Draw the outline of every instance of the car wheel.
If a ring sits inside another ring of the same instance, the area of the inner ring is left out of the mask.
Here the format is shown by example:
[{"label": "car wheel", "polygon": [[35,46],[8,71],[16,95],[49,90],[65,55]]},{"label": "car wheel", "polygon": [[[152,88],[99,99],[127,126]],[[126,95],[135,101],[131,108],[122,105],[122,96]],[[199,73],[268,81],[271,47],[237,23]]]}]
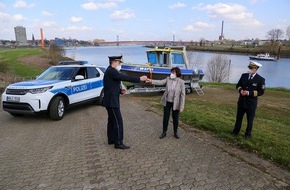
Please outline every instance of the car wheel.
[{"label": "car wheel", "polygon": [[16,117],[20,117],[24,115],[25,114],[13,113],[9,113],[13,116]]},{"label": "car wheel", "polygon": [[51,102],[49,110],[49,114],[51,119],[54,120],[60,120],[64,117],[65,111],[65,103],[64,99],[60,96],[58,96],[54,98]]},{"label": "car wheel", "polygon": [[102,105],[104,94],[104,89],[102,89],[102,90],[99,97],[98,98],[97,103],[98,105]]}]

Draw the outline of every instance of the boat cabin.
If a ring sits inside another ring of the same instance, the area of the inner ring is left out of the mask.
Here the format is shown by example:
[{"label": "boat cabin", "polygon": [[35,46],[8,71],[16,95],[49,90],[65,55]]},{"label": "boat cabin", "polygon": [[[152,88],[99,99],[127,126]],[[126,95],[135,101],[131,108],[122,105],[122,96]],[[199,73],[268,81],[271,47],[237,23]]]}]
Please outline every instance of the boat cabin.
[{"label": "boat cabin", "polygon": [[160,67],[171,67],[169,68],[175,67],[184,68],[184,69],[188,68],[186,53],[184,47],[180,47],[176,46],[177,47],[159,48],[151,49],[146,51],[147,55],[147,59],[151,66]]}]

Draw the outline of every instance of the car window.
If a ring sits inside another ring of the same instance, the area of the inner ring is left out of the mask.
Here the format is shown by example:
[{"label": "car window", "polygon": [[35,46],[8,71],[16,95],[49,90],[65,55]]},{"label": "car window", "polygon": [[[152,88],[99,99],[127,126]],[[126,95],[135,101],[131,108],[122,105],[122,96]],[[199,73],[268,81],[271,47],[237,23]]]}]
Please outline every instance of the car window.
[{"label": "car window", "polygon": [[94,67],[90,67],[86,68],[88,69],[88,78],[95,78],[100,76],[100,74],[98,70]]},{"label": "car window", "polygon": [[98,67],[104,74],[106,70],[106,68],[105,67]]},{"label": "car window", "polygon": [[74,72],[75,70],[75,68],[65,67],[51,67],[41,74],[37,79],[38,80],[71,80]]},{"label": "car window", "polygon": [[87,71],[85,67],[81,67],[81,69],[80,67],[76,75],[80,75],[84,76],[84,79],[87,79],[88,78]]}]

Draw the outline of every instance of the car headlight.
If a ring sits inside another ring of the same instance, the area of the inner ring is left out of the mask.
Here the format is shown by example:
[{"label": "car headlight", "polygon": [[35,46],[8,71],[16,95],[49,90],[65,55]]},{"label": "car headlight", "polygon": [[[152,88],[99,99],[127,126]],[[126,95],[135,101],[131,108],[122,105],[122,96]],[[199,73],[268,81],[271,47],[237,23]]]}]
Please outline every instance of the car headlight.
[{"label": "car headlight", "polygon": [[43,93],[52,88],[52,86],[48,86],[50,87],[37,88],[33,89],[29,89],[29,93],[34,94]]}]

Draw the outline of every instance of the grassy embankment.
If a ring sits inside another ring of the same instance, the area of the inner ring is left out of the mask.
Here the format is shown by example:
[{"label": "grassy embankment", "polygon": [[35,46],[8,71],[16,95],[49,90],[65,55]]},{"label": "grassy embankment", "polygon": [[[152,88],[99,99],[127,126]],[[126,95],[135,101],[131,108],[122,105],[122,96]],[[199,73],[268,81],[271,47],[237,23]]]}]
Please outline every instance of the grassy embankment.
[{"label": "grassy embankment", "polygon": [[[203,83],[205,95],[203,96],[198,96],[195,92],[186,96],[186,100],[184,112],[180,114],[181,121],[190,126],[203,130],[210,131],[217,137],[241,148],[247,151],[253,152],[278,164],[290,170],[290,119],[289,115],[290,111],[290,90],[280,89],[276,88],[267,89],[264,95],[260,97],[252,132],[252,138],[249,140],[245,140],[243,136],[245,132],[246,124],[246,115],[245,115],[240,135],[237,137],[232,137],[230,134],[234,126],[236,114],[238,94],[235,89],[235,84]],[[153,101],[161,108],[160,103],[160,96]]]},{"label": "grassy embankment", "polygon": [[32,48],[22,49],[18,48],[20,49],[0,49],[0,71],[13,75],[20,77],[26,77],[35,76],[42,72],[42,69],[34,67],[32,67],[22,64],[19,60],[19,58],[35,55],[44,56],[44,51],[38,48]]}]

